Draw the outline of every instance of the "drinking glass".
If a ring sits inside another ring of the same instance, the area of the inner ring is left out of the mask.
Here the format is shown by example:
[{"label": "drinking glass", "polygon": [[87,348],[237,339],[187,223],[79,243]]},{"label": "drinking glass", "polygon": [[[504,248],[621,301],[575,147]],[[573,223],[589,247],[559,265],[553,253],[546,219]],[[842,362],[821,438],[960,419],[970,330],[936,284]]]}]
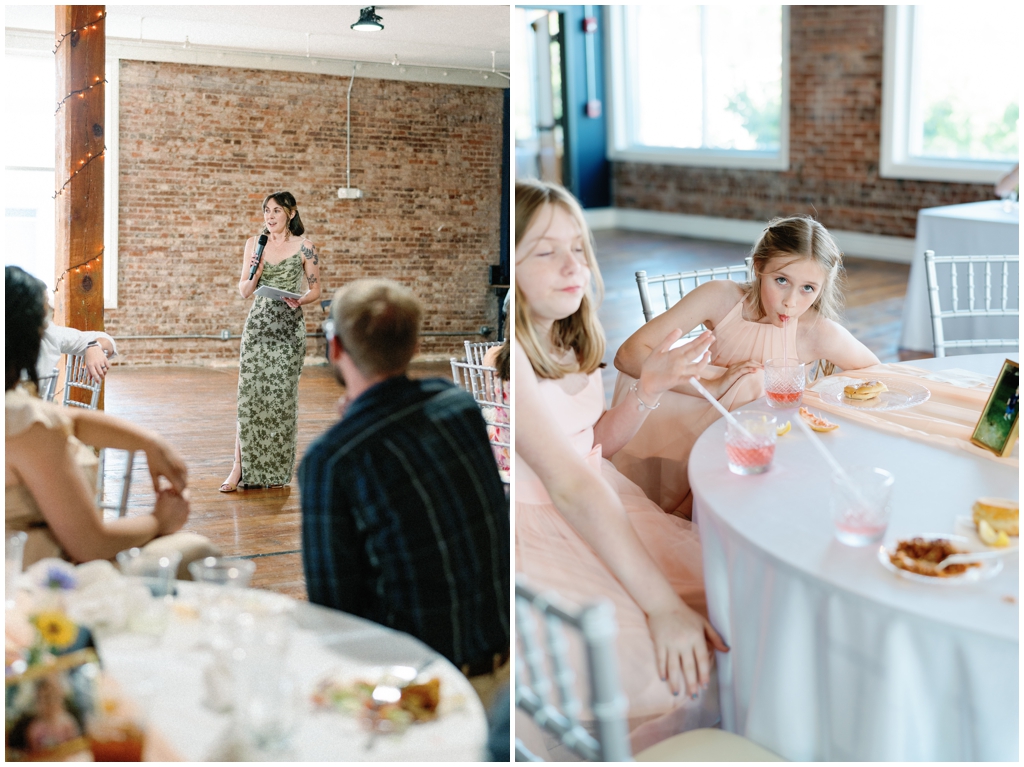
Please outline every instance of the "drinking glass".
[{"label": "drinking glass", "polygon": [[753,441],[731,422],[727,421],[726,427],[725,444],[729,468],[733,473],[744,475],[765,473],[769,468],[773,458],[777,436],[776,431],[776,417],[765,412],[751,411],[738,411],[731,414],[753,438]]},{"label": "drinking glass", "polygon": [[805,364],[793,359],[771,359],[764,362],[765,386],[768,405],[774,408],[785,409],[796,408],[800,406],[805,385]]},{"label": "drinking glass", "polygon": [[173,583],[182,557],[181,552],[150,552],[136,547],[118,553],[116,557],[122,573],[126,576],[137,577],[147,586],[154,597],[165,597],[174,593]]},{"label": "drinking glass", "polygon": [[210,557],[189,563],[188,570],[194,581],[207,584],[240,588],[247,588],[257,565],[252,560],[218,557]]},{"label": "drinking glass", "polygon": [[853,466],[845,470],[857,492],[837,474],[833,474],[831,481],[830,508],[837,539],[844,544],[857,547],[876,543],[883,538],[890,518],[890,500],[894,479],[893,475],[883,469],[865,466]]},{"label": "drinking glass", "polygon": [[27,533],[19,531],[7,535],[5,555],[5,604],[13,604],[17,590],[17,583],[23,568],[23,557],[25,544],[27,540]]}]

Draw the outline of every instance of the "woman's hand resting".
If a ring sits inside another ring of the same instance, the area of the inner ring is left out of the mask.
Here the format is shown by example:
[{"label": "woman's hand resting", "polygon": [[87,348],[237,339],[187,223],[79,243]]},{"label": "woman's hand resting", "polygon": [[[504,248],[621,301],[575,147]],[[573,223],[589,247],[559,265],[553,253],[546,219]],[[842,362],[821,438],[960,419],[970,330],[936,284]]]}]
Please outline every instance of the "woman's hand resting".
[{"label": "woman's hand resting", "polygon": [[667,680],[674,694],[684,691],[693,698],[710,683],[711,651],[729,652],[729,648],[706,619],[679,600],[676,607],[648,614],[648,624],[655,649],[655,656],[661,678]]},{"label": "woman's hand resting", "polygon": [[158,536],[168,535],[181,529],[187,520],[190,510],[189,496],[187,489],[180,493],[168,487],[164,487],[158,491],[153,514],[158,524]]},{"label": "woman's hand resting", "polygon": [[684,335],[677,327],[669,333],[659,346],[653,349],[642,365],[639,386],[642,400],[648,404],[652,404],[666,391],[680,385],[693,376],[700,376],[710,360],[708,349],[715,338],[710,331],[706,331],[688,343],[674,349],[669,348]]},{"label": "woman's hand resting", "polygon": [[182,458],[171,446],[158,436],[153,435],[150,446],[145,450],[149,469],[153,482],[154,491],[161,492],[160,477],[165,477],[177,493],[182,493],[187,486],[187,468]]}]

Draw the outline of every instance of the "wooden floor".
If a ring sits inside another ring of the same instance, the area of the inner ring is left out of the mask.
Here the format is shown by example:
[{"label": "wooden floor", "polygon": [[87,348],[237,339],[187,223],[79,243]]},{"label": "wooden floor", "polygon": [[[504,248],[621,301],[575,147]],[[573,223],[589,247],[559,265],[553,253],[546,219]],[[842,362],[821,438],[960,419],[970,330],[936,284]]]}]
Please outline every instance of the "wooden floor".
[{"label": "wooden floor", "polygon": [[[645,269],[651,276],[693,269],[742,264],[750,249],[747,245],[620,230],[594,231],[597,258],[605,285],[605,298],[600,310],[600,318],[608,339],[604,377],[606,396],[610,397],[617,373],[612,364],[616,350],[644,322],[635,277],[635,271]],[[910,265],[847,257],[844,261],[846,275],[844,325],[885,363],[931,356],[898,350],[902,311]]]},{"label": "wooden floor", "polygon": [[[306,596],[301,557],[300,507],[297,480],[293,477],[290,487],[274,490],[254,490],[223,494],[217,490],[232,467],[238,368],[182,367],[123,367],[114,365],[107,377],[105,411],[159,432],[182,454],[188,466],[192,511],[185,529],[207,536],[227,555],[251,558],[257,562],[253,585],[305,600]],[[336,422],[335,405],[343,390],[326,366],[305,367],[300,380],[297,466],[310,442]],[[128,515],[150,513],[155,497],[143,454],[136,457]],[[106,464],[107,489],[115,489],[124,465],[124,453],[113,453]],[[411,377],[439,376],[452,377],[447,362],[413,366]]]}]

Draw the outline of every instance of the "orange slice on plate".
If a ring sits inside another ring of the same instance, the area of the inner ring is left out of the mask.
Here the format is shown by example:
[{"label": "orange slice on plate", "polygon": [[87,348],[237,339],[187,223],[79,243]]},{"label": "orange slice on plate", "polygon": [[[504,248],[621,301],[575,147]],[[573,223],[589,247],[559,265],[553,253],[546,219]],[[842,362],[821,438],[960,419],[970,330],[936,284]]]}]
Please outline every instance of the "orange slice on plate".
[{"label": "orange slice on plate", "polygon": [[805,407],[800,407],[799,412],[800,416],[806,421],[813,431],[820,432],[828,432],[839,428],[839,425],[831,422],[823,417],[815,415]]}]

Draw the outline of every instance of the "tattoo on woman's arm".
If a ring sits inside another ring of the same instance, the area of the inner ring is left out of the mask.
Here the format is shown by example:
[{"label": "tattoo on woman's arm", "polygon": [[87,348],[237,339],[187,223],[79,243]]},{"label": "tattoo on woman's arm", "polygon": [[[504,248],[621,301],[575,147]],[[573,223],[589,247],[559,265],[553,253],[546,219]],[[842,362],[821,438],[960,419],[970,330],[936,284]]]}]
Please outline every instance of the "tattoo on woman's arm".
[{"label": "tattoo on woman's arm", "polygon": [[309,258],[313,260],[314,265],[318,265],[319,261],[317,252],[315,248],[311,248],[304,244],[303,244],[300,249],[305,259],[309,260]]},{"label": "tattoo on woman's arm", "polygon": [[312,288],[312,286],[318,282],[318,279],[313,275],[307,275],[308,285],[309,283],[310,288]]}]

